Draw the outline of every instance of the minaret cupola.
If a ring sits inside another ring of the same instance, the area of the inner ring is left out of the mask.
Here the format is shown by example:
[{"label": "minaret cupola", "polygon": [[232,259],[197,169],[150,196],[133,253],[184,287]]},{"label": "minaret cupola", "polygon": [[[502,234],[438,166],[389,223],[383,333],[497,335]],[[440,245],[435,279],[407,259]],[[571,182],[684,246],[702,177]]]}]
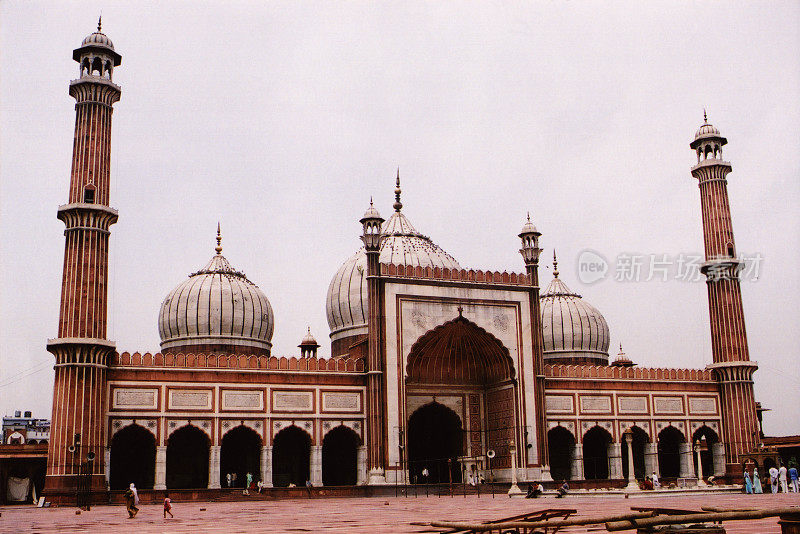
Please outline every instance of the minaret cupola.
[{"label": "minaret cupola", "polygon": [[98,21],[97,31],[87,36],[83,41],[81,46],[73,51],[73,59],[80,64],[79,77],[82,78],[90,76],[112,80],[113,68],[121,64],[121,55],[116,52],[112,42],[102,31],[102,21],[101,17]]}]

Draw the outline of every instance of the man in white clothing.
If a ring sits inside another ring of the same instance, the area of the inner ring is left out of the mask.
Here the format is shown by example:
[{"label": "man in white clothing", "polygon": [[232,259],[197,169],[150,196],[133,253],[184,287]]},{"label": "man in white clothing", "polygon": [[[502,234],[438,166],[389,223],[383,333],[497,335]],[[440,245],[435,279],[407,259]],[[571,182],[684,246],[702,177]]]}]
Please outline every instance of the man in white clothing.
[{"label": "man in white clothing", "polygon": [[779,474],[779,480],[780,484],[781,492],[788,493],[787,471],[786,467],[782,465],[778,470]]},{"label": "man in white clothing", "polygon": [[777,468],[771,467],[769,470],[771,490],[773,494],[777,493],[778,489],[778,475],[779,473]]}]

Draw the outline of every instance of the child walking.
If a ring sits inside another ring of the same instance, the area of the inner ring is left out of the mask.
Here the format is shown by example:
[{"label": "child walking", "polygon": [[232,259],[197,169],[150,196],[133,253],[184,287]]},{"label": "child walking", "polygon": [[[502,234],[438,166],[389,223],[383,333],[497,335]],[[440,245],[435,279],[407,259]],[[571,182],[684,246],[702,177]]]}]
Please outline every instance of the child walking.
[{"label": "child walking", "polygon": [[169,514],[171,518],[175,518],[171,511],[171,498],[170,500],[168,492],[165,496],[163,507],[163,517],[166,518],[167,514]]}]

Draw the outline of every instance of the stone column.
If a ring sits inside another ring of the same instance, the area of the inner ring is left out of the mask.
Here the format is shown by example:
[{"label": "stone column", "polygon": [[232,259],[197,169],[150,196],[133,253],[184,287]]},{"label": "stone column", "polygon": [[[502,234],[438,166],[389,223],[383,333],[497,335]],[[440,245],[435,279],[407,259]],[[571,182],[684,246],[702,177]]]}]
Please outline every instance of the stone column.
[{"label": "stone column", "polygon": [[220,451],[221,447],[217,445],[211,445],[209,453],[209,464],[208,489],[220,489]]},{"label": "stone column", "polygon": [[624,436],[627,452],[627,461],[628,473],[626,490],[631,491],[638,491],[639,487],[635,477],[635,471],[632,446],[633,434],[629,431],[625,431]]},{"label": "stone column", "polygon": [[726,451],[724,442],[717,442],[712,445],[713,471],[713,476],[724,476],[726,473],[726,464],[725,457]]},{"label": "stone column", "polygon": [[154,490],[165,490],[166,486],[165,482],[166,478],[166,462],[167,446],[156,446],[155,467],[155,471]]},{"label": "stone column", "polygon": [[111,450],[109,446],[104,449],[104,466],[106,486],[107,488],[110,487],[110,462]]},{"label": "stone column", "polygon": [[261,460],[260,464],[261,470],[261,482],[267,487],[272,487],[272,446],[261,446]]},{"label": "stone column", "polygon": [[700,441],[696,441],[694,447],[696,456],[697,468],[697,482],[698,486],[705,486],[707,485],[703,479],[703,470],[701,454],[701,448]]},{"label": "stone column", "polygon": [[311,446],[310,463],[310,473],[311,481],[314,486],[322,486],[322,446],[316,446]]},{"label": "stone column", "polygon": [[366,446],[358,446],[357,453],[357,485],[365,485],[367,478],[367,455]]},{"label": "stone column", "polygon": [[645,475],[649,476],[654,473],[659,474],[658,451],[657,442],[650,442],[645,444]]},{"label": "stone column", "polygon": [[584,470],[584,465],[582,453],[582,444],[576,443],[573,449],[573,453],[571,461],[570,480],[580,480],[585,479]]},{"label": "stone column", "polygon": [[607,452],[609,465],[609,479],[622,479],[623,477],[621,451],[621,443],[610,443],[607,448]]},{"label": "stone column", "polygon": [[518,485],[517,470],[517,451],[515,443],[512,441],[509,445],[509,451],[511,462],[511,486],[508,491],[508,496],[515,496],[524,495],[524,492],[520,489]]},{"label": "stone column", "polygon": [[679,443],[680,466],[679,471],[679,477],[684,478],[694,478],[695,476],[692,455],[692,444],[688,442]]}]

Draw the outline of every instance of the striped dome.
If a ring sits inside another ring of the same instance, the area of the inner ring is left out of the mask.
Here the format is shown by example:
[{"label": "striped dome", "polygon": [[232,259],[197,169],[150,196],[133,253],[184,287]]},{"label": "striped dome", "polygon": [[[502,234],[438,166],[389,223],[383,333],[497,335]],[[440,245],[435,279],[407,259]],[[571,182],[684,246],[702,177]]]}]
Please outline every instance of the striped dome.
[{"label": "striped dome", "polygon": [[168,294],[161,306],[158,322],[162,351],[189,352],[204,350],[216,350],[236,352],[270,352],[274,326],[274,317],[272,308],[265,294],[242,273],[233,269],[218,247],[218,251],[205,267],[191,275]]},{"label": "striped dome", "polygon": [[578,294],[571,292],[564,282],[558,278],[558,270],[554,271],[555,277],[540,298],[545,363],[573,363],[608,364],[608,354],[610,335],[607,322],[599,311],[581,298]]},{"label": "striped dome", "polygon": [[[366,272],[367,267],[365,251],[363,247],[339,268],[330,283],[326,300],[326,312],[332,341],[354,335],[367,333],[368,302]],[[398,208],[393,215],[383,224],[382,231],[384,238],[381,244],[380,262],[388,264],[446,268],[460,270],[458,262],[430,239],[417,231]]]}]

